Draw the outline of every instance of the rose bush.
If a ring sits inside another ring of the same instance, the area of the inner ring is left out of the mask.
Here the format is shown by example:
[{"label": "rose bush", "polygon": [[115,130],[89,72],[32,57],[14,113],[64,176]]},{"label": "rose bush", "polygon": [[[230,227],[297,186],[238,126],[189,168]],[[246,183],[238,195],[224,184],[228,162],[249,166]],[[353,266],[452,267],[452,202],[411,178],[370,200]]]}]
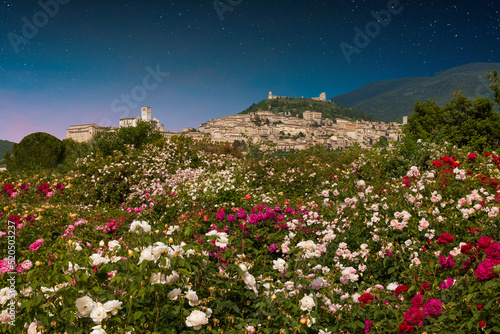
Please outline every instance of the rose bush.
[{"label": "rose bush", "polygon": [[[282,158],[269,152],[257,159],[213,153],[193,141],[176,139],[106,157],[93,154],[78,162],[76,170],[65,175],[18,176],[0,173],[0,246],[4,253],[0,265],[1,332],[20,333],[219,333],[385,333],[390,332],[467,333],[500,331],[499,303],[500,237],[498,233],[500,161],[496,154],[477,154],[447,147],[426,146],[419,162],[398,175],[392,167],[402,158],[387,150],[327,152],[315,147]],[[16,272],[15,293],[10,292],[10,272]],[[15,240],[15,257],[9,258],[9,240]]]}]

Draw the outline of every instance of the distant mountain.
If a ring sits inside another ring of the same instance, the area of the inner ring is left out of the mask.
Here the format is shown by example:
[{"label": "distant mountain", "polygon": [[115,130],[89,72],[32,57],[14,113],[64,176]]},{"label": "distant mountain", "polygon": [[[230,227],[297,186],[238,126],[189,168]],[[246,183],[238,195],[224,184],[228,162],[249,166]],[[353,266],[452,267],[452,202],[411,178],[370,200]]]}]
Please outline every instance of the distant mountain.
[{"label": "distant mountain", "polygon": [[0,165],[3,165],[5,152],[8,151],[12,152],[12,150],[14,143],[9,141],[4,140],[0,140]]},{"label": "distant mountain", "polygon": [[323,117],[332,119],[339,118],[344,118],[354,120],[358,120],[379,121],[376,117],[364,113],[354,109],[326,101],[320,101],[307,98],[301,98],[284,97],[277,99],[265,99],[256,104],[255,103],[239,114],[245,114],[258,111],[270,111],[274,113],[289,112],[291,116],[301,117],[304,111],[322,112]]},{"label": "distant mountain", "polygon": [[393,121],[402,120],[402,116],[408,116],[412,113],[416,102],[424,102],[428,99],[435,100],[438,105],[446,105],[453,97],[454,91],[458,88],[468,97],[484,96],[493,97],[492,91],[488,89],[487,72],[491,72],[496,69],[500,71],[500,63],[472,63],[436,73],[433,77],[416,77],[372,82],[353,91],[329,99],[337,104],[352,108],[374,116],[382,121]]}]

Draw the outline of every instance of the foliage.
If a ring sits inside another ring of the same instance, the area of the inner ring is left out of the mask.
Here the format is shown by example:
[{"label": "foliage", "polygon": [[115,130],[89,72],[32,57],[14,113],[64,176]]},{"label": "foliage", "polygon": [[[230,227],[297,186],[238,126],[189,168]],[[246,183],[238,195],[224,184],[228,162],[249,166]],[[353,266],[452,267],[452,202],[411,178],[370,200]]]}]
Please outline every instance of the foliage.
[{"label": "foliage", "polygon": [[5,157],[7,164],[7,169],[10,171],[39,171],[54,168],[61,162],[63,150],[63,145],[61,141],[55,137],[47,133],[37,132],[24,137],[19,144],[14,144],[12,151],[12,153],[8,152],[6,153]]},{"label": "foliage", "polygon": [[5,164],[4,156],[7,151],[12,151],[12,150],[14,143],[9,141],[4,140],[0,140],[0,166],[6,165]]},{"label": "foliage", "polygon": [[415,112],[408,118],[408,124],[404,127],[403,131],[405,135],[404,141],[409,142],[414,142],[418,140],[428,141],[436,143],[442,143],[447,142],[460,147],[468,146],[472,150],[481,152],[498,147],[500,139],[500,114],[494,112],[493,107],[493,103],[488,98],[476,97],[473,102],[457,91],[453,100],[445,106],[441,107],[436,105],[435,101],[427,101],[424,103],[417,103],[415,106]]},{"label": "foliage", "polygon": [[147,144],[152,143],[162,138],[162,136],[153,123],[147,121],[139,120],[135,126],[121,127],[118,129],[110,129],[97,133],[92,140],[92,146],[105,156],[111,155],[115,151],[125,152],[127,146],[131,145],[137,148],[140,148]]}]

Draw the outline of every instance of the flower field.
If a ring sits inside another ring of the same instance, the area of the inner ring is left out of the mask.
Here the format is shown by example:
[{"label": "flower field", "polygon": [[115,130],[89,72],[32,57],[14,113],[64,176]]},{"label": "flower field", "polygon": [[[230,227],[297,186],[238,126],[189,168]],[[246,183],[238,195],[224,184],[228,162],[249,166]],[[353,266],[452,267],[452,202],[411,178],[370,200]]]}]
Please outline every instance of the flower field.
[{"label": "flower field", "polygon": [[76,170],[66,174],[13,175],[0,172],[0,249],[1,253],[0,332],[5,333],[392,333],[500,333],[500,211],[500,158],[494,153],[467,152],[451,147],[422,145],[422,158],[398,175],[407,162],[394,150],[329,152],[315,148],[281,157],[270,154],[255,158],[213,152],[190,141],[176,139],[104,157],[93,154],[79,161]]}]

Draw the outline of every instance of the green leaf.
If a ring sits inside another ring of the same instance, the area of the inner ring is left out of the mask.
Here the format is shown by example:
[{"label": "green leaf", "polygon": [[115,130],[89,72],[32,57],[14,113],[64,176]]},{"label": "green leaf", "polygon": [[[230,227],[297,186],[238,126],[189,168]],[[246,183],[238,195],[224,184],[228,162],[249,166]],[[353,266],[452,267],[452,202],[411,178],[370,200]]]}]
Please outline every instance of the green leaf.
[{"label": "green leaf", "polygon": [[142,315],[142,312],[140,311],[138,311],[134,313],[134,320],[135,320],[139,319]]}]

